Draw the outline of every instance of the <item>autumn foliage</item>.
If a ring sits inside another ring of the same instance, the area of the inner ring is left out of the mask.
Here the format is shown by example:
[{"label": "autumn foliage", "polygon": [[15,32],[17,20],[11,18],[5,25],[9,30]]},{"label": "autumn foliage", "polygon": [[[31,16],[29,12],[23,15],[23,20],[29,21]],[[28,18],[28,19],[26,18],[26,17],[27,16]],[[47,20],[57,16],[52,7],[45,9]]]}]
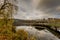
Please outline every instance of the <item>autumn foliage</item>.
[{"label": "autumn foliage", "polygon": [[0,11],[0,40],[35,40],[35,37],[29,37],[28,33],[26,31],[22,30],[20,30],[16,31],[16,27],[14,26],[13,25],[14,20],[12,20],[13,9],[15,6],[7,1],[8,0],[4,0],[4,4],[1,6]]}]

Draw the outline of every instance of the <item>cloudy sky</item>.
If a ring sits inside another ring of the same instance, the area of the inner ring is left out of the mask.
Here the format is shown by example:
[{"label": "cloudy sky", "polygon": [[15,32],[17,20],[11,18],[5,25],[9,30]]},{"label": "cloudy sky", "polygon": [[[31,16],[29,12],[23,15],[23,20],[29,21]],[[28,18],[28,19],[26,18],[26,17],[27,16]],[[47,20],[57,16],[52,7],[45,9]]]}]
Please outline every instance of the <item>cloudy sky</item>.
[{"label": "cloudy sky", "polygon": [[55,18],[60,18],[60,0],[18,0],[18,5],[17,3],[18,7],[18,11],[16,15],[15,14],[15,18],[20,19],[34,19],[47,18],[52,18],[50,17]]}]

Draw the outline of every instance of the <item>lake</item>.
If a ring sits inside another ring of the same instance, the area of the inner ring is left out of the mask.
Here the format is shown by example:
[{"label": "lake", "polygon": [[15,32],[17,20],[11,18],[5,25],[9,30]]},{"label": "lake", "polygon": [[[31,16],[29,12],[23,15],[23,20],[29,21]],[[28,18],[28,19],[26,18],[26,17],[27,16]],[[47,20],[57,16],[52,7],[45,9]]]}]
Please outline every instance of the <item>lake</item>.
[{"label": "lake", "polygon": [[40,30],[35,29],[33,26],[18,26],[17,25],[16,30],[20,29],[24,29],[26,31],[31,35],[35,35],[37,39],[38,40],[60,40],[59,38],[58,38],[46,29]]}]

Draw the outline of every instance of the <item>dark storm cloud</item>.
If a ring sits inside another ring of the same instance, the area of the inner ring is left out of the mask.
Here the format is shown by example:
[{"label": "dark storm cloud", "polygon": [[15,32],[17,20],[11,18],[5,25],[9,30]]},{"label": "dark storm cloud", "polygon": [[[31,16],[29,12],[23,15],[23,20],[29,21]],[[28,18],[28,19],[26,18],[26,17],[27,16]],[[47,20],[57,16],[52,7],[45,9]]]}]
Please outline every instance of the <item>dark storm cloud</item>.
[{"label": "dark storm cloud", "polygon": [[[60,17],[60,0],[18,0],[18,8],[20,9],[18,10],[18,15],[15,16],[15,18],[19,18],[19,19],[40,19],[40,18],[55,18],[56,17],[56,18],[59,18]],[[36,8],[38,8],[36,9]],[[38,9],[38,10],[37,10]]]},{"label": "dark storm cloud", "polygon": [[49,7],[47,8],[55,7],[60,5],[60,0],[42,0],[41,2],[42,6]]},{"label": "dark storm cloud", "polygon": [[56,15],[60,14],[59,9],[57,9],[60,5],[60,0],[41,0],[40,5],[39,3],[38,10],[40,7],[40,10],[45,12],[47,13],[54,14],[58,14]]}]

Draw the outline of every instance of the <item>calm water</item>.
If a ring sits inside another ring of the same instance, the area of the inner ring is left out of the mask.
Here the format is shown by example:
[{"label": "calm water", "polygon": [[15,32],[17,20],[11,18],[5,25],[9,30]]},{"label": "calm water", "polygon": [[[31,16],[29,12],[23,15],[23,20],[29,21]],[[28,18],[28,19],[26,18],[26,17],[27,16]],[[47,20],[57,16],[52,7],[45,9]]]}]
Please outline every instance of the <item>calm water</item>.
[{"label": "calm water", "polygon": [[15,29],[19,30],[17,29],[23,29],[29,33],[31,35],[35,35],[37,38],[37,40],[60,40],[60,39],[59,39],[50,32],[47,30],[46,29],[42,30],[38,30],[31,26],[19,26]]}]

